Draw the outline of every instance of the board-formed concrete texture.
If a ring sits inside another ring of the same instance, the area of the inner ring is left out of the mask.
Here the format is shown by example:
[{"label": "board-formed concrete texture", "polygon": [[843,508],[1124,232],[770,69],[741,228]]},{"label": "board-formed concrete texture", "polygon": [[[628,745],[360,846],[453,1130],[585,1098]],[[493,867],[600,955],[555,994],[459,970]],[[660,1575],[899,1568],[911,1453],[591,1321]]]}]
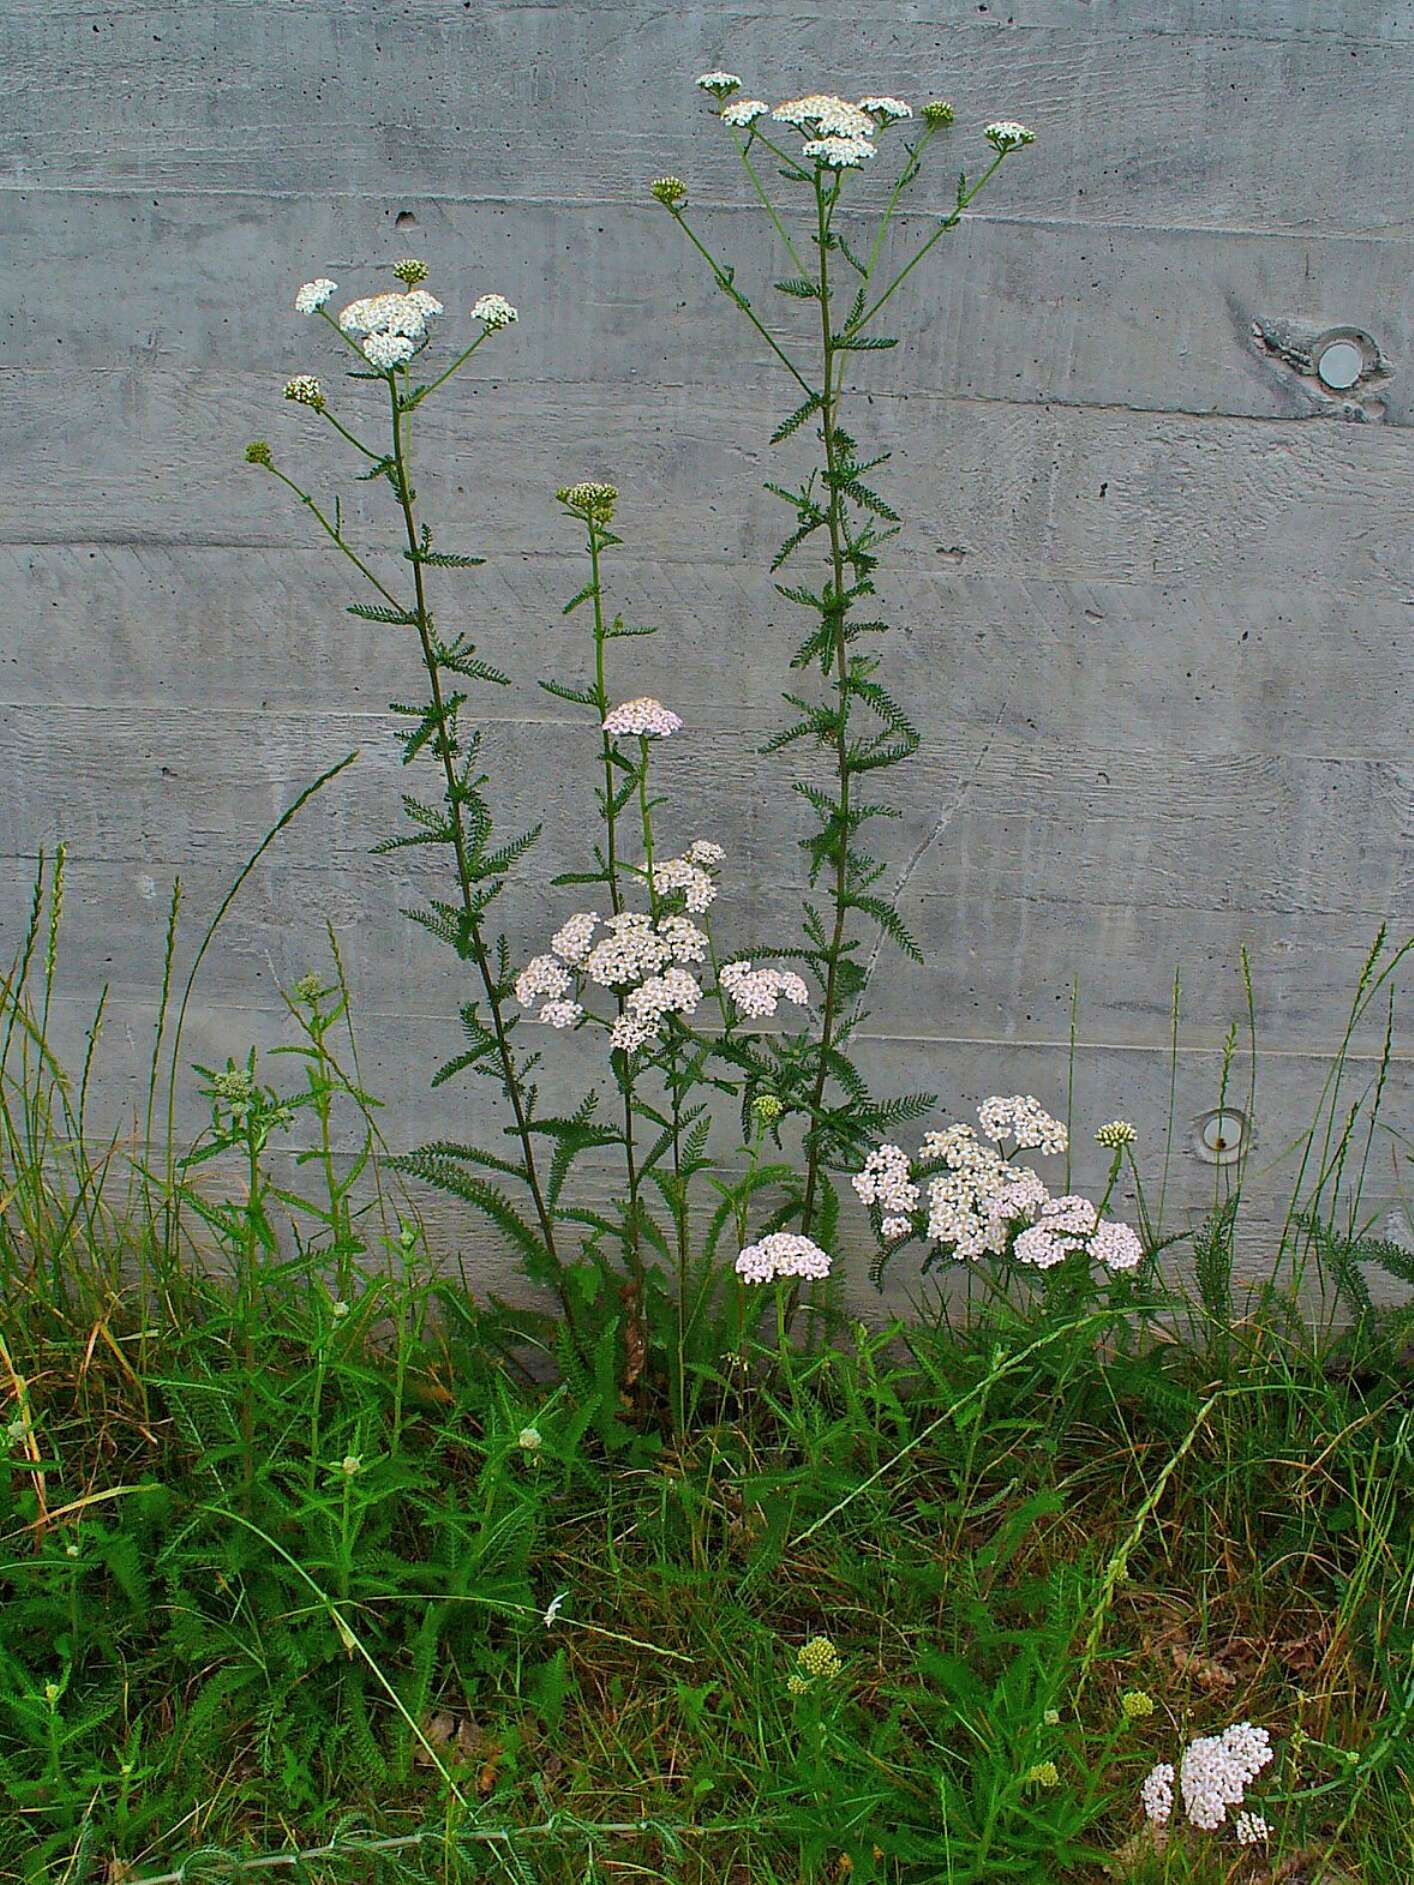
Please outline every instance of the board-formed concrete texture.
[{"label": "board-formed concrete texture", "polygon": [[[907,523],[883,570],[894,683],[925,731],[921,757],[887,778],[902,818],[881,830],[926,967],[881,955],[860,1054],[881,1087],[937,1089],[951,1110],[1018,1087],[1064,1106],[1072,984],[1079,983],[1075,1120],[1135,1119],[1152,1154],[1169,1115],[1172,976],[1183,973],[1171,1206],[1211,1199],[1215,1174],[1192,1150],[1195,1121],[1216,1102],[1224,1034],[1245,1011],[1238,951],[1250,948],[1262,1036],[1253,1183],[1277,1211],[1276,1158],[1309,1120],[1373,933],[1411,919],[1410,609],[1414,596],[1410,137],[1414,7],[1368,0],[868,0],[665,7],[646,0],[4,0],[3,185],[6,481],[1,499],[0,942],[19,935],[38,847],[71,847],[62,1034],[78,1048],[100,988],[111,987],[102,1058],[110,1097],[146,1068],[171,880],[184,880],[186,954],[251,846],[317,770],[357,747],[360,760],[288,830],[248,882],[204,971],[186,1040],[197,1061],[289,1038],[278,990],[321,959],[324,917],[337,927],[361,1019],[363,1070],[395,1147],[493,1126],[488,1092],[427,1087],[461,994],[454,959],[399,918],[423,861],[371,859],[404,785],[385,704],[419,688],[405,637],[348,616],[349,575],[275,483],[241,463],[252,436],[327,493],[338,461],[309,414],[279,399],[287,374],[337,370],[328,335],[291,311],[294,285],[318,273],[362,293],[399,254],[425,256],[454,332],[479,292],[502,291],[522,310],[421,425],[421,500],[449,546],[489,557],[439,596],[516,683],[485,701],[487,748],[506,825],[543,816],[546,835],[502,916],[527,955],[578,899],[549,880],[584,856],[594,735],[534,682],[583,663],[582,618],[560,615],[583,574],[552,491],[574,477],[611,477],[622,489],[612,606],[664,630],[621,657],[619,692],[665,695],[688,722],[660,763],[675,800],[666,842],[713,834],[729,848],[720,913],[728,940],[774,937],[790,923],[801,811],[781,761],[760,758],[800,620],[766,573],[782,514],[758,487],[805,462],[810,436],[768,446],[791,387],[644,189],[659,172],[686,177],[701,225],[762,305],[781,263],[692,78],[720,63],[766,98],[819,88],[953,99],[958,127],[897,237],[901,255],[995,116],[1022,118],[1038,135],[894,301],[900,350],[865,362],[851,421]],[[1350,394],[1327,394],[1310,368],[1316,339],[1353,329],[1372,369]],[[436,1234],[482,1284],[505,1281],[506,1261],[481,1228],[436,1206]],[[553,1038],[557,1094],[595,1078],[590,1042]],[[352,527],[376,555],[394,546],[393,520],[353,486]],[[1392,1141],[1376,1139],[1367,1193],[1388,1218],[1398,1201]],[[1377,1070],[1384,1010],[1356,1040],[1352,1098]],[[1385,1104],[1407,1126],[1408,1059],[1399,1054]],[[1241,1260],[1258,1272],[1271,1248],[1255,1234]],[[1080,1146],[1077,1177],[1093,1183],[1101,1156]]]}]

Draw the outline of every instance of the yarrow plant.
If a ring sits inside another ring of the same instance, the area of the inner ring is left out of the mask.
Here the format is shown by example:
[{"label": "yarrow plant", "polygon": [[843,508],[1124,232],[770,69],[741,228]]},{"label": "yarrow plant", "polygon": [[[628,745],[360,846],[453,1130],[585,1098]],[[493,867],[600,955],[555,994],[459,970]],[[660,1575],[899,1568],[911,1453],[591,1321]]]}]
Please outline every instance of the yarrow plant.
[{"label": "yarrow plant", "polygon": [[[767,750],[810,749],[826,759],[830,783],[796,782],[810,815],[803,937],[750,938],[729,934],[731,859],[693,812],[668,809],[691,717],[609,668],[621,642],[650,633],[609,609],[605,565],[618,544],[619,489],[600,475],[577,477],[554,494],[586,557],[586,579],[564,608],[592,625],[585,670],[540,683],[578,716],[593,762],[599,834],[586,865],[555,880],[576,892],[530,948],[492,930],[491,908],[540,830],[500,834],[473,693],[509,678],[482,657],[439,588],[483,559],[442,549],[419,505],[412,472],[415,415],[519,314],[500,292],[482,292],[467,310],[473,330],[436,359],[443,332],[458,326],[420,257],[393,263],[393,285],[341,301],[337,283],[322,275],[297,289],[295,312],[317,323],[379,420],[376,434],[311,370],[286,381],[285,400],[325,428],[393,507],[402,575],[375,544],[353,541],[340,502],[322,503],[258,440],[246,456],[294,494],[372,593],[350,612],[415,638],[424,697],[392,708],[406,723],[402,755],[437,781],[433,793],[403,797],[408,827],[379,848],[426,847],[444,858],[453,890],[409,913],[466,964],[472,986],[460,1009],[464,1043],[434,1075],[488,1077],[505,1105],[503,1148],[439,1139],[400,1162],[484,1213],[517,1249],[531,1278],[558,1291],[566,1340],[581,1362],[601,1340],[588,1315],[594,1301],[618,1303],[626,1382],[642,1378],[644,1333],[669,1306],[675,1410],[682,1415],[694,1340],[729,1299],[738,1347],[752,1292],[774,1287],[782,1339],[804,1288],[828,1283],[839,1238],[839,1175],[848,1173],[888,1249],[920,1236],[957,1259],[1001,1253],[1042,1269],[1079,1250],[1114,1272],[1139,1262],[1135,1234],[1077,1196],[1052,1194],[1016,1153],[1059,1151],[1065,1135],[1033,1100],[990,1100],[980,1114],[987,1145],[965,1126],[929,1134],[916,1165],[887,1134],[931,1105],[928,1095],[875,1100],[849,1055],[867,985],[870,932],[919,954],[862,836],[872,821],[897,814],[872,781],[916,752],[920,736],[882,677],[873,600],[878,556],[900,521],[872,480],[888,453],[866,456],[842,422],[855,357],[896,345],[876,328],[883,308],[1031,132],[1006,120],[983,128],[990,155],[976,178],[961,177],[908,255],[894,258],[903,205],[922,193],[926,161],[955,118],[947,102],[813,92],[776,103],[744,94],[739,75],[715,69],[697,81],[794,270],[775,287],[806,332],[774,331],[688,219],[688,182],[668,174],[649,186],[793,384],[798,402],[774,432],[777,445],[812,427],[818,461],[796,481],[767,485],[793,518],[772,570],[793,569],[779,592],[810,619],[792,666],[819,686],[785,696],[794,715]],[[546,1113],[534,1073],[556,1034],[597,1041],[602,1077],[571,1110]],[[623,1170],[607,1206],[590,1210],[569,1188],[576,1162],[589,1155]],[[740,1156],[709,1137],[723,1104],[740,1119]],[[854,171],[887,177],[874,208],[847,194]],[[772,160],[801,215],[778,204],[763,182],[762,157]]]},{"label": "yarrow plant", "polygon": [[[793,318],[778,332],[743,290],[734,267],[717,255],[688,213],[688,187],[681,178],[658,178],[650,188],[793,385],[797,402],[775,430],[771,443],[782,446],[810,425],[819,446],[816,464],[797,481],[770,481],[765,488],[791,512],[792,524],[772,563],[773,574],[814,556],[813,568],[777,585],[781,595],[810,618],[792,667],[821,677],[818,692],[785,695],[793,717],[767,748],[777,753],[801,744],[827,757],[832,784],[797,783],[815,823],[804,842],[811,892],[824,889],[826,902],[807,897],[798,972],[814,983],[808,1026],[776,1039],[761,1077],[793,1116],[803,1137],[804,1167],[792,1189],[790,1216],[802,1235],[832,1235],[839,1207],[830,1173],[847,1170],[888,1126],[926,1110],[926,1096],[876,1103],[848,1054],[869,975],[862,943],[872,928],[915,959],[919,951],[892,898],[880,892],[887,865],[861,843],[867,824],[897,814],[896,806],[868,792],[878,775],[908,760],[919,747],[919,733],[882,678],[880,656],[865,649],[888,629],[872,608],[879,553],[900,528],[900,518],[872,481],[889,454],[866,455],[842,420],[854,362],[897,345],[876,324],[892,296],[961,218],[1007,157],[1033,140],[1025,126],[998,121],[983,130],[992,155],[977,177],[959,176],[945,208],[926,210],[931,227],[899,264],[892,259],[901,209],[922,190],[926,166],[955,112],[945,100],[919,106],[879,92],[854,100],[820,90],[775,103],[744,94],[740,76],[713,70],[699,78],[792,271],[773,285]],[[887,174],[881,199],[857,199],[850,193],[855,172]],[[909,1206],[890,1209],[891,1235],[901,1236]],[[780,198],[766,186],[767,164],[781,180]]]},{"label": "yarrow plant", "polygon": [[1262,1815],[1244,1807],[1247,1789],[1274,1755],[1268,1730],[1243,1720],[1217,1735],[1195,1737],[1183,1751],[1177,1769],[1169,1761],[1157,1764],[1146,1777],[1139,1792],[1146,1819],[1161,1830],[1169,1827],[1179,1798],[1187,1823],[1206,1834],[1216,1832],[1224,1826],[1230,1809],[1239,1809],[1232,1820],[1238,1844],[1253,1845],[1266,1840],[1271,1829]]}]

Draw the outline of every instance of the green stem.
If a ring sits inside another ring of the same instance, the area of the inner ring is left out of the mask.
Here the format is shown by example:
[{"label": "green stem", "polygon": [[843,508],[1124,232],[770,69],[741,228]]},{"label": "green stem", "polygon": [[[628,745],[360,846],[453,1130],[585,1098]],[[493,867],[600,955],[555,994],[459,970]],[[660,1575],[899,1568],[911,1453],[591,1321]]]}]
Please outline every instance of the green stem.
[{"label": "green stem", "polygon": [[814,391],[746,300],[734,286],[725,271],[687,223],[681,211],[674,209],[672,213],[686,235],[711,268],[719,286],[730,296],[806,394],[813,397]]},{"label": "green stem", "polygon": [[835,683],[837,706],[835,757],[840,797],[839,825],[834,874],[834,923],[827,959],[818,1066],[812,1097],[813,1117],[802,1206],[801,1233],[808,1236],[812,1224],[821,1158],[818,1122],[823,1103],[838,1003],[839,972],[847,912],[850,775],[847,738],[848,668],[845,626],[843,497],[834,480],[838,460],[836,434],[840,393],[836,380],[836,357],[832,334],[828,259],[830,198],[817,177],[817,230],[823,364],[822,437],[830,483],[828,526],[833,591],[830,599],[835,617]]},{"label": "green stem", "polygon": [[977,183],[960,197],[955,209],[940,222],[939,226],[905,265],[889,286],[863,313],[854,330],[860,332],[888,301],[911,273],[944,235],[957,226],[963,213],[994,174],[1004,160],[1005,153],[999,153]]},{"label": "green stem", "polygon": [[[525,1176],[547,1254],[559,1266],[551,1218],[538,1177],[534,1150],[500,996],[481,930],[469,859],[460,788],[452,748],[452,730],[444,700],[426,596],[412,492],[403,448],[403,411],[394,374],[388,374],[391,409],[393,455],[397,481],[396,494],[403,515],[415,587],[417,632],[430,689],[437,730],[435,743],[444,778],[457,878],[469,941],[491,1015],[505,1095],[510,1103],[524,1162]],[[561,1276],[556,1284],[566,1315],[573,1317],[569,1296]]]},{"label": "green stem", "polygon": [[[601,749],[604,777],[604,814],[606,830],[606,867],[612,911],[620,915],[623,903],[618,871],[615,775],[612,738],[601,725],[609,712],[605,649],[607,634],[603,608],[599,525],[593,517],[585,518],[591,566],[595,651],[595,700],[601,727]],[[641,1283],[645,1274],[641,1251],[640,1178],[635,1144],[632,1057],[625,1053],[620,1085],[623,1099],[624,1138],[629,1214],[628,1261],[636,1279]],[[624,1011],[624,996],[616,990],[616,1003],[620,1016]]]},{"label": "green stem", "polygon": [[806,271],[792,240],[750,160],[749,153],[751,136],[743,143],[733,135],[733,140],[736,144],[744,167],[759,198],[799,274],[804,277]]}]

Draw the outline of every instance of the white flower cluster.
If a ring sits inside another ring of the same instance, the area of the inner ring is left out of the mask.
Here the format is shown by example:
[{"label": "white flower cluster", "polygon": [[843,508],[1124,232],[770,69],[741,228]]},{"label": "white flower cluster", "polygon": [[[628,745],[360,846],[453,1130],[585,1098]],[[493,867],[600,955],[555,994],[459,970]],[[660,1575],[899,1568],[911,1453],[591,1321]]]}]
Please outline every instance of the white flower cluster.
[{"label": "white flower cluster", "polygon": [[1167,1826],[1171,1816],[1174,1802],[1175,1769],[1171,1763],[1159,1763],[1147,1775],[1141,1787],[1141,1799],[1146,1816],[1155,1826]]},{"label": "white flower cluster", "polygon": [[821,1280],[829,1276],[831,1264],[829,1255],[809,1238],[796,1233],[775,1232],[742,1249],[735,1262],[736,1273],[749,1283],[768,1283],[782,1279]]},{"label": "white flower cluster", "polygon": [[402,292],[386,292],[354,300],[338,315],[338,326],[349,337],[363,336],[361,346],[366,359],[382,372],[409,362],[426,337],[427,321],[444,313],[442,302],[421,287]]},{"label": "white flower cluster", "polygon": [[865,97],[858,101],[859,108],[884,123],[893,122],[911,118],[913,114],[912,109],[907,103],[891,96]]},{"label": "white flower cluster", "polygon": [[977,1110],[984,1133],[995,1140],[1014,1139],[1016,1149],[1036,1149],[1047,1155],[1061,1154],[1066,1150],[1068,1141],[1066,1126],[1043,1110],[1033,1095],[991,1096]]},{"label": "white flower cluster", "polygon": [[527,1008],[543,1002],[535,1018],[557,1028],[575,1027],[586,1012],[578,996],[587,984],[607,988],[625,996],[611,1031],[611,1046],[634,1053],[659,1037],[661,1021],[669,1013],[692,1014],[703,997],[700,985],[682,964],[703,962],[708,954],[708,937],[680,913],[670,913],[656,921],[642,912],[622,912],[607,919],[597,940],[601,920],[596,912],[576,912],[553,935],[550,953],[534,957],[516,977],[516,998]]},{"label": "white flower cluster", "polygon": [[804,144],[802,153],[804,157],[827,169],[859,168],[863,163],[873,160],[878,153],[867,137],[846,137],[832,136],[808,141]]},{"label": "white flower cluster", "polygon": [[720,115],[723,122],[735,128],[749,128],[761,117],[769,113],[770,107],[765,101],[750,99],[734,99],[723,107]]},{"label": "white flower cluster", "polygon": [[603,730],[612,737],[633,736],[649,738],[665,738],[680,730],[683,724],[682,718],[653,697],[640,697],[623,702],[609,711],[602,724]]},{"label": "white flower cluster", "polygon": [[328,278],[318,278],[302,285],[297,292],[294,304],[297,313],[310,315],[319,311],[337,290],[337,283]]},{"label": "white flower cluster", "polygon": [[804,980],[795,972],[778,970],[770,967],[754,968],[749,960],[727,963],[719,973],[719,984],[743,1016],[754,1019],[769,1017],[775,1013],[780,1000],[784,999],[798,1006],[808,1006],[809,992]]},{"label": "white flower cluster", "polygon": [[810,94],[783,102],[772,111],[773,119],[819,138],[866,138],[873,135],[877,125],[869,110],[835,95],[825,94]]},{"label": "white flower cluster", "polygon": [[721,70],[713,70],[699,76],[695,82],[697,87],[719,99],[728,97],[742,86],[740,76]]},{"label": "white flower cluster", "polygon": [[1013,121],[999,121],[988,124],[984,130],[984,137],[1000,155],[1019,149],[1035,141],[1035,133],[1023,124]]},{"label": "white flower cluster", "polygon": [[499,293],[489,293],[478,298],[471,311],[473,318],[482,321],[490,332],[518,322],[518,311]]},{"label": "white flower cluster", "polygon": [[[1242,1807],[1246,1789],[1273,1757],[1269,1732],[1244,1721],[1227,1728],[1221,1735],[1197,1737],[1187,1746],[1180,1760],[1177,1779],[1185,1813],[1193,1825],[1204,1831],[1215,1831],[1226,1821],[1228,1807]],[[1171,1763],[1161,1763],[1150,1771],[1141,1788],[1141,1799],[1147,1818],[1159,1826],[1167,1825],[1173,1811],[1175,1770]],[[1266,1838],[1270,1829],[1263,1816],[1246,1810],[1234,1818],[1239,1844],[1254,1844]]]},{"label": "white flower cluster", "polygon": [[695,914],[704,913],[716,899],[716,886],[708,870],[686,856],[655,861],[650,877],[655,897],[667,897],[681,891],[686,909]]},{"label": "white flower cluster", "polygon": [[[958,1261],[1005,1253],[1009,1243],[1017,1260],[1045,1270],[1079,1250],[1116,1272],[1135,1268],[1144,1254],[1139,1238],[1129,1226],[1100,1217],[1092,1203],[1074,1193],[1053,1197],[1037,1173],[1009,1161],[964,1121],[925,1134],[922,1150],[923,1167],[944,1166],[927,1183],[926,1236],[947,1246]],[[887,1142],[872,1152],[852,1182],[860,1201],[881,1213],[880,1231],[887,1242],[912,1234],[921,1193],[906,1152]],[[1013,1140],[1016,1148],[1054,1153],[1065,1149],[1067,1132],[1029,1095],[989,1097],[978,1109],[983,1130],[992,1140]]]}]

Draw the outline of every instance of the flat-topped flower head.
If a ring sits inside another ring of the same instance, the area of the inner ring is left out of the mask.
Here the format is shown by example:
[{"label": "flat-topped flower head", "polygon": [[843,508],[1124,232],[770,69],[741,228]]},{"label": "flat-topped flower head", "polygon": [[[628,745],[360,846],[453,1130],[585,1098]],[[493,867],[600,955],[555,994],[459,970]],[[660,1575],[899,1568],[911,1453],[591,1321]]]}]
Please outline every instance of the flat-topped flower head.
[{"label": "flat-topped flower head", "polygon": [[427,279],[429,271],[426,263],[420,259],[408,257],[400,259],[393,266],[393,272],[396,278],[404,282],[408,288],[415,288]]},{"label": "flat-topped flower head", "polygon": [[612,521],[619,494],[617,487],[607,482],[585,480],[556,490],[556,500],[578,515],[590,520],[607,524]]},{"label": "flat-topped flower head", "polygon": [[650,193],[658,202],[671,209],[677,209],[685,205],[688,194],[687,184],[681,177],[666,175],[654,179],[649,186]]},{"label": "flat-topped flower head", "polygon": [[582,912],[571,915],[551,939],[551,948],[554,954],[563,961],[578,966],[582,964],[589,952],[599,919],[596,912]]},{"label": "flat-topped flower head", "polygon": [[723,107],[720,115],[723,122],[735,128],[750,128],[761,117],[767,115],[770,109],[766,102],[752,99],[734,99]]},{"label": "flat-topped flower head", "polygon": [[827,169],[858,168],[878,155],[874,146],[866,137],[829,136],[807,142],[802,149],[804,157]]},{"label": "flat-topped flower head", "polygon": [[921,115],[926,125],[933,129],[942,128],[954,123],[955,113],[952,103],[946,100],[931,100],[923,106]]},{"label": "flat-topped flower head", "polygon": [[560,999],[552,999],[544,1003],[535,1019],[560,1030],[574,1028],[584,1016],[584,1008],[576,1002]]},{"label": "flat-topped flower head", "polygon": [[859,110],[870,113],[881,125],[912,118],[912,108],[905,101],[889,96],[864,97],[858,101]]},{"label": "flat-topped flower head", "polygon": [[1273,1757],[1268,1731],[1243,1721],[1225,1730],[1221,1736],[1201,1736],[1189,1744],[1180,1760],[1179,1779],[1186,1815],[1193,1824],[1203,1830],[1214,1831],[1224,1822],[1228,1807],[1242,1806],[1246,1787]]},{"label": "flat-topped flower head", "polygon": [[1018,1148],[1037,1149],[1048,1155],[1064,1153],[1069,1139],[1064,1124],[1047,1113],[1031,1095],[991,1096],[978,1107],[978,1115],[984,1132],[995,1141],[1013,1137]]},{"label": "flat-topped flower head", "polygon": [[1122,1273],[1136,1269],[1143,1259],[1143,1246],[1138,1236],[1131,1227],[1119,1221],[1102,1219],[1089,1240],[1090,1254],[1111,1270]]},{"label": "flat-topped flower head", "polygon": [[717,887],[707,870],[685,857],[655,861],[652,874],[652,889],[655,897],[662,898],[681,892],[686,910],[695,914],[704,913],[716,899]]},{"label": "flat-topped flower head", "polygon": [[522,1006],[531,1007],[543,997],[558,999],[564,996],[570,987],[570,977],[564,965],[555,955],[543,954],[533,958],[517,976],[515,986],[516,997]]},{"label": "flat-topped flower head", "polygon": [[700,867],[712,868],[722,864],[726,854],[724,848],[714,841],[703,839],[696,839],[689,845],[685,854],[688,861]]},{"label": "flat-topped flower head", "polygon": [[984,137],[1000,155],[1020,149],[1035,141],[1035,133],[1017,121],[997,121],[987,125],[984,130]]},{"label": "flat-topped flower head", "polygon": [[472,317],[483,322],[488,331],[496,331],[518,321],[518,310],[510,304],[505,297],[497,293],[489,293],[478,298],[472,309]]},{"label": "flat-topped flower head", "polygon": [[729,98],[732,93],[740,89],[742,81],[739,76],[722,70],[713,70],[699,76],[695,81],[697,88],[720,100]]},{"label": "flat-topped flower head", "polygon": [[317,411],[322,410],[325,404],[320,383],[315,376],[304,374],[293,377],[286,382],[283,395],[286,400],[305,405]]},{"label": "flat-topped flower head", "polygon": [[337,290],[337,283],[330,278],[318,278],[302,285],[298,290],[294,301],[295,311],[309,316],[319,311]]},{"label": "flat-topped flower head", "polygon": [[874,117],[859,105],[833,94],[809,94],[782,102],[771,114],[774,119],[820,138],[834,137],[860,139],[871,137],[877,128]]},{"label": "flat-topped flower head", "polygon": [[735,1262],[735,1270],[747,1283],[769,1283],[783,1279],[822,1280],[830,1274],[831,1261],[829,1255],[809,1238],[797,1233],[775,1232],[742,1249]]},{"label": "flat-topped flower head", "polygon": [[338,317],[338,325],[346,335],[353,336],[376,334],[419,341],[425,336],[427,319],[443,312],[441,302],[424,290],[412,290],[407,292],[388,292],[359,298],[347,305]]},{"label": "flat-topped flower head", "polygon": [[413,339],[407,336],[380,332],[367,335],[361,344],[364,355],[373,366],[381,371],[389,371],[410,361],[416,351],[416,345]]},{"label": "flat-topped flower head", "polygon": [[683,720],[654,697],[637,697],[613,707],[602,723],[603,730],[614,738],[629,736],[648,738],[666,738],[682,728]]}]

